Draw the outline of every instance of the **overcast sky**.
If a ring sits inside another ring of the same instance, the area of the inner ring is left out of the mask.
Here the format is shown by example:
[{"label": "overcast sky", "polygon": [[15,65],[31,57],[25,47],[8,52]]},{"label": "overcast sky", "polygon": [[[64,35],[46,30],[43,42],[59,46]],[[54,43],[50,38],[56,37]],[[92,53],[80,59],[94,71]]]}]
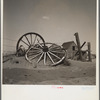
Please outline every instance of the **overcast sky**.
[{"label": "overcast sky", "polygon": [[61,44],[61,43],[69,41],[75,41],[74,33],[78,31],[81,43],[81,45],[84,41],[89,42],[91,42],[92,50],[93,53],[97,52],[96,51],[96,0],[4,0],[4,37],[4,44],[9,45],[16,45],[16,41],[11,43],[6,40],[5,41],[6,38],[10,39],[17,40],[24,34],[28,32],[35,32],[41,34],[45,40],[45,41],[50,42]]}]

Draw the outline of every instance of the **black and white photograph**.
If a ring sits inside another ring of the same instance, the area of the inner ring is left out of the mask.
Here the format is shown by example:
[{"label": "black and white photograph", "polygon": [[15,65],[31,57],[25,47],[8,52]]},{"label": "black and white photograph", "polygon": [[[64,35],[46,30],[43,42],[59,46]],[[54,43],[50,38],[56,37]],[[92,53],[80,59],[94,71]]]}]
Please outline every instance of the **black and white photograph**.
[{"label": "black and white photograph", "polygon": [[[97,0],[3,0],[3,37],[2,42],[3,40],[2,49],[2,84],[5,85],[61,85],[83,85],[96,86],[96,73],[97,65],[96,67],[97,53],[97,48],[96,39],[97,33],[96,28],[96,18]],[[57,88],[62,88],[61,86]]]}]

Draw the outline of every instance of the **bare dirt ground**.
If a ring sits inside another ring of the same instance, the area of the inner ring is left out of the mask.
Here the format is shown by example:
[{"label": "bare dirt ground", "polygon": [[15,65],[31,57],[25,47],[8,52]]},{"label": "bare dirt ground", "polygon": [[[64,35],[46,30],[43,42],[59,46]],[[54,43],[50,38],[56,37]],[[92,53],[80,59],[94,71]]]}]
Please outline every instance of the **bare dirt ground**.
[{"label": "bare dirt ground", "polygon": [[53,67],[51,66],[46,66],[41,63],[41,61],[37,66],[35,63],[31,64],[29,62],[25,60],[25,57],[17,57],[14,55],[10,55],[3,58],[3,74],[2,72],[3,78],[3,84],[17,84],[21,85],[25,84],[30,85],[28,84],[35,85],[95,85],[96,83],[96,59],[95,59],[91,62],[83,62],[79,61],[69,60],[71,64],[70,66],[67,66],[62,63],[62,64]]}]

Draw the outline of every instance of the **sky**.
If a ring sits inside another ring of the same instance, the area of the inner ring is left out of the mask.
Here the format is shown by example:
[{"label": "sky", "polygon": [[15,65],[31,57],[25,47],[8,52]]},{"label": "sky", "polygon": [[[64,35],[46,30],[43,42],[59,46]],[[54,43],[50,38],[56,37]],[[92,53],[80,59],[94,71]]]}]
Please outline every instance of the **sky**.
[{"label": "sky", "polygon": [[[91,46],[93,54],[94,53],[96,53],[96,0],[4,0],[4,4],[3,26],[3,37],[4,49],[7,50],[11,50],[13,46],[16,46],[17,40],[24,34],[30,32],[34,32],[38,33],[43,37],[46,42],[50,42],[54,43],[61,44],[68,41],[74,41],[76,42],[75,38],[74,33],[78,32],[79,34],[79,35],[81,46],[84,41],[89,42],[91,42]],[[86,49],[88,48],[85,45]]]}]

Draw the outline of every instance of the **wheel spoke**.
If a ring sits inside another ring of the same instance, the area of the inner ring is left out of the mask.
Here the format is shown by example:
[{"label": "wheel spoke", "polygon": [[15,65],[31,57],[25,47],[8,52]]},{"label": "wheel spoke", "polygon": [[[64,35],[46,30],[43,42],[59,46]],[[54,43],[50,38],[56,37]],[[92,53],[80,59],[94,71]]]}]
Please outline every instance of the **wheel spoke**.
[{"label": "wheel spoke", "polygon": [[32,44],[32,34],[30,34],[31,42],[31,46]]},{"label": "wheel spoke", "polygon": [[64,54],[64,52],[54,51],[49,51],[55,53],[59,53]]},{"label": "wheel spoke", "polygon": [[47,48],[51,49],[52,47],[52,45],[51,45]]},{"label": "wheel spoke", "polygon": [[40,48],[34,47],[33,46],[33,50],[42,50]]},{"label": "wheel spoke", "polygon": [[37,38],[38,43],[41,48],[43,48],[38,39]]},{"label": "wheel spoke", "polygon": [[46,65],[46,52],[44,52],[44,65]]},{"label": "wheel spoke", "polygon": [[56,47],[49,48],[51,51],[51,49],[55,49],[59,47],[58,46]]},{"label": "wheel spoke", "polygon": [[33,52],[30,54],[28,54],[28,57],[31,56],[41,53],[42,52]]},{"label": "wheel spoke", "polygon": [[62,59],[53,53],[49,51],[50,54],[59,59]]},{"label": "wheel spoke", "polygon": [[41,51],[41,49],[34,49],[30,52],[33,52],[36,51],[34,52]]},{"label": "wheel spoke", "polygon": [[[40,52],[43,51],[40,49],[39,48],[35,48],[35,47],[32,48],[32,47],[27,50],[27,52],[30,52],[33,53],[33,52]],[[31,50],[32,49],[32,50]]]},{"label": "wheel spoke", "polygon": [[28,41],[29,45],[31,45],[26,35],[25,36],[26,40]]},{"label": "wheel spoke", "polygon": [[34,46],[31,48],[34,50],[41,50],[41,49]]},{"label": "wheel spoke", "polygon": [[33,46],[34,46],[37,36],[36,34],[33,44]]},{"label": "wheel spoke", "polygon": [[48,52],[47,53],[48,57],[49,57],[53,64],[55,63]]},{"label": "wheel spoke", "polygon": [[38,54],[35,56],[29,59],[32,60],[41,54],[40,52],[39,54]]},{"label": "wheel spoke", "polygon": [[38,64],[42,58],[44,54],[44,53],[43,51],[37,62]]},{"label": "wheel spoke", "polygon": [[26,41],[20,40],[28,46],[31,46],[25,42]]}]

